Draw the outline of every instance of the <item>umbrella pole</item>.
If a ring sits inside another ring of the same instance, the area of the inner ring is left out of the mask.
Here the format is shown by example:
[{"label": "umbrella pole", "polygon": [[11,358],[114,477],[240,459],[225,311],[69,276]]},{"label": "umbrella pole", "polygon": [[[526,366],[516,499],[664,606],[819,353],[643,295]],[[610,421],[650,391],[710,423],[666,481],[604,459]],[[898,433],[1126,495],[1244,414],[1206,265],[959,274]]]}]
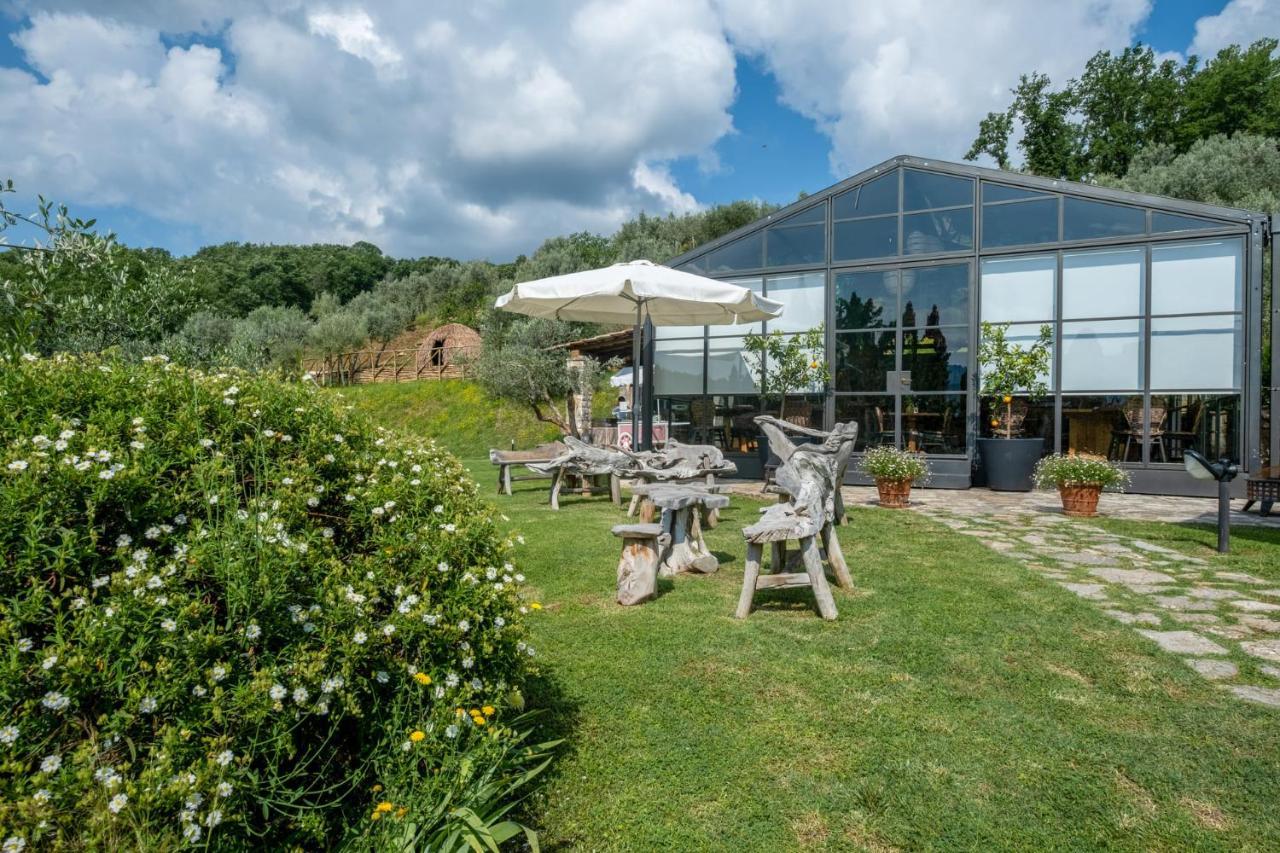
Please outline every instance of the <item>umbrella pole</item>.
[{"label": "umbrella pole", "polygon": [[642,304],[637,300],[636,305],[636,324],[633,331],[632,362],[631,422],[631,447],[633,451],[640,449],[639,442],[639,388],[642,326],[641,321]]}]

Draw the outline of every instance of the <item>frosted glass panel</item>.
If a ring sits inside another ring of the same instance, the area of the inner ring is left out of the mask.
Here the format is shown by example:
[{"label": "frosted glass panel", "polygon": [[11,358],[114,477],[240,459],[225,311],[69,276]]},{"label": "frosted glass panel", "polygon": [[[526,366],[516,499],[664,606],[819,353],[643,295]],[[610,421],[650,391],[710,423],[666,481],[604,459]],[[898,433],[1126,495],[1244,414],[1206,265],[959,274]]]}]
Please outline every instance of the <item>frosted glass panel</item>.
[{"label": "frosted glass panel", "polygon": [[[763,326],[758,322],[751,323],[714,325],[708,327],[708,334],[712,336],[723,335],[743,335],[752,331],[760,332]],[[764,296],[763,283],[763,278],[758,277],[739,279],[732,279],[731,283],[744,287],[759,295]],[[680,327],[670,327],[666,337],[672,337],[678,335],[686,336],[692,333],[688,328]]]},{"label": "frosted glass panel", "polygon": [[1063,262],[1062,314],[1064,318],[1075,318],[1138,315],[1142,313],[1141,300],[1145,254],[1141,249],[1065,254]]},{"label": "frosted glass panel", "polygon": [[711,394],[753,394],[759,392],[750,365],[745,358],[742,337],[720,339],[710,339],[709,344],[707,367],[707,392]]},{"label": "frosted glass panel", "polygon": [[1213,317],[1193,317],[1159,318],[1152,320],[1151,358],[1151,387],[1155,390],[1222,390],[1240,387],[1240,366],[1243,358],[1240,349],[1240,321],[1237,315]]},{"label": "frosted glass panel", "polygon": [[679,340],[655,340],[654,387],[655,393],[663,395],[701,394],[703,390],[703,338]]},{"label": "frosted glass panel", "polygon": [[984,322],[1007,322],[1049,320],[1054,317],[1054,288],[1056,273],[1056,260],[1054,256],[1039,256],[984,261],[982,265],[981,300],[981,317]]},{"label": "frosted glass panel", "polygon": [[1093,321],[1063,323],[1061,369],[1063,391],[1090,390],[1127,390],[1141,388],[1141,321],[1135,320]]},{"label": "frosted glass panel", "polygon": [[1156,247],[1152,248],[1152,313],[1160,314],[1228,312],[1242,310],[1242,244],[1238,239]]},{"label": "frosted glass panel", "polygon": [[785,307],[782,316],[775,320],[768,321],[768,329],[789,332],[805,331],[823,324],[825,319],[825,305],[826,301],[825,272],[770,277],[767,282],[767,298],[781,302]]}]

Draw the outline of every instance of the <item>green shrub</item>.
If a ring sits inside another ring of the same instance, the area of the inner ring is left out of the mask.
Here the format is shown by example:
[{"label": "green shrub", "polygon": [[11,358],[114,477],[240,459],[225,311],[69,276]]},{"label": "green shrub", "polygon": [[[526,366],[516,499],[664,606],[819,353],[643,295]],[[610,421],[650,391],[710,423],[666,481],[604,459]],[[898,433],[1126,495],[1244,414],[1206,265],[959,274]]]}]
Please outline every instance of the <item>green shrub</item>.
[{"label": "green shrub", "polygon": [[1042,488],[1057,488],[1063,486],[1096,486],[1121,490],[1129,484],[1129,475],[1124,469],[1104,458],[1085,454],[1071,455],[1051,455],[1040,460],[1035,469],[1035,482]]},{"label": "green shrub", "polygon": [[891,446],[885,445],[870,449],[863,455],[860,465],[862,471],[875,480],[884,480],[896,482],[921,480],[928,477],[930,473],[927,457],[922,454],[905,451]]},{"label": "green shrub", "polygon": [[545,748],[522,745],[519,689],[535,651],[524,639],[518,574],[492,513],[455,459],[432,444],[382,433],[318,388],[239,373],[201,374],[155,358],[139,364],[87,355],[5,364],[0,374],[0,835],[39,847],[62,844],[90,849],[164,849],[195,841],[227,849],[347,842],[364,847],[467,830],[473,820],[499,819],[512,787],[545,761]]}]

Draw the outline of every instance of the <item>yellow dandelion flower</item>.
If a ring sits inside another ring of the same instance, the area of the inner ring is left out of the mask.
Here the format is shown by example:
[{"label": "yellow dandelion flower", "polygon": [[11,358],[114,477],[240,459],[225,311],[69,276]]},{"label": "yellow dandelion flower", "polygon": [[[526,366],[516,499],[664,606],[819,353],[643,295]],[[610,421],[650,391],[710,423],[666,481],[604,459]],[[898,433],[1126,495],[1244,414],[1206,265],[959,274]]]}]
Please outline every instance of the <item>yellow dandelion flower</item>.
[{"label": "yellow dandelion flower", "polygon": [[535,610],[542,610],[542,606],[539,602],[534,602],[530,604],[530,609]]},{"label": "yellow dandelion flower", "polygon": [[401,807],[396,811],[395,816],[397,818],[403,818],[408,812],[407,807]]},{"label": "yellow dandelion flower", "polygon": [[422,685],[428,685],[432,682],[430,676],[422,672],[419,672],[414,674],[415,681]]},{"label": "yellow dandelion flower", "polygon": [[487,705],[481,709],[483,714],[486,716],[492,716],[495,712],[495,707]]},{"label": "yellow dandelion flower", "polygon": [[382,817],[382,812],[374,811],[369,818],[373,821],[379,821]]},{"label": "yellow dandelion flower", "polygon": [[409,740],[415,743],[421,742],[425,737],[425,733],[419,730],[414,730],[409,736]]},{"label": "yellow dandelion flower", "polygon": [[387,801],[383,801],[378,803],[375,808],[375,812],[382,813],[390,812],[394,808],[393,803]]},{"label": "yellow dandelion flower", "polygon": [[383,786],[379,783],[372,786],[371,791],[375,793],[381,792],[383,790]]}]

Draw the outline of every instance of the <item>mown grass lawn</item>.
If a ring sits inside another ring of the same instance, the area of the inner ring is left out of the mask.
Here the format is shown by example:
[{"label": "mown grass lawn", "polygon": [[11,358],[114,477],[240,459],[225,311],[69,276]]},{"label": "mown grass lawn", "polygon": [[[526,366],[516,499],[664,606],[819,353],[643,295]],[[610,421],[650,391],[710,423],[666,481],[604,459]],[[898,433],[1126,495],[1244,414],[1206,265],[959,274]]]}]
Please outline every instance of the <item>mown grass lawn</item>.
[{"label": "mown grass lawn", "polygon": [[[853,594],[835,590],[840,619],[821,622],[802,590],[761,595],[762,606],[744,622],[731,618],[743,575],[740,529],[758,505],[738,497],[708,539],[722,561],[719,573],[664,581],[656,602],[622,609],[613,600],[618,543],[608,531],[624,514],[604,499],[565,497],[559,514],[547,508],[545,484],[534,482],[495,500],[526,540],[520,561],[545,609],[533,615],[533,639],[546,673],[529,698],[549,708],[547,723],[567,739],[554,770],[529,806],[546,850],[984,849],[1277,849],[1280,839],[1280,712],[1231,698],[1132,631],[1051,582],[914,512],[856,509],[840,536],[858,588]],[[1261,537],[1226,562],[1233,568],[1280,579],[1280,542]],[[1206,532],[1153,525],[1139,534],[1207,557],[1212,540]],[[468,464],[488,489],[495,480],[487,461],[473,457]]]}]

